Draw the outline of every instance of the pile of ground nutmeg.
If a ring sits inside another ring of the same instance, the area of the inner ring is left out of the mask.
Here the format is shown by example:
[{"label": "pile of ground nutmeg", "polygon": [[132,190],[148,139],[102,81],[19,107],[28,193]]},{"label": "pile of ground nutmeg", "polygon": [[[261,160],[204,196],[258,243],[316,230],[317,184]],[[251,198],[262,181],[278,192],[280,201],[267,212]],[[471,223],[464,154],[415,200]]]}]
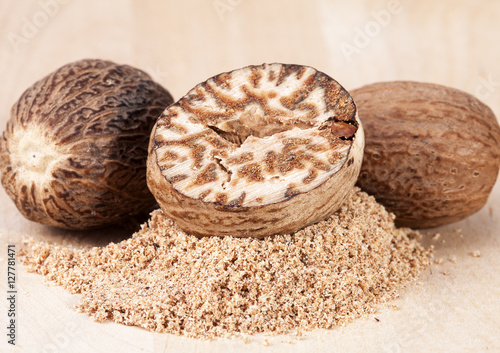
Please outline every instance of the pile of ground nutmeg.
[{"label": "pile of ground nutmeg", "polygon": [[282,334],[323,328],[328,329],[377,310],[376,305],[396,297],[399,289],[416,278],[431,263],[431,251],[424,249],[417,241],[421,234],[406,228],[396,229],[393,215],[389,213],[370,196],[355,187],[340,210],[326,220],[307,227],[291,235],[278,235],[260,240],[247,238],[213,237],[198,238],[184,233],[159,210],[153,212],[149,221],[129,239],[102,247],[87,249],[71,249],[31,240],[27,241],[22,255],[26,270],[39,273],[73,293],[83,294],[77,310],[90,314],[97,321],[112,320],[123,324],[140,326],[149,330],[204,338],[259,333]]}]

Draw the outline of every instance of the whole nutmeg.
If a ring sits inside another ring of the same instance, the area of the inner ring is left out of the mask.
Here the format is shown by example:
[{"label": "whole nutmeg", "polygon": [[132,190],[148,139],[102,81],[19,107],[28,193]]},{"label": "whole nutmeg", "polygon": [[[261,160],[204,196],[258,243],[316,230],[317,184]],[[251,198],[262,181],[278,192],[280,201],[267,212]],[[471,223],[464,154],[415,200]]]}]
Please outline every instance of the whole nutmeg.
[{"label": "whole nutmeg", "polygon": [[171,95],[142,71],[126,65],[118,65],[109,61],[86,59],[65,65],[28,88],[11,109],[11,117],[0,141],[0,168],[2,185],[19,210],[27,219],[43,224],[69,229],[91,229],[119,222],[131,215],[145,211],[155,204],[155,200],[147,188],[146,179],[147,147],[151,130],[158,116],[172,101]]},{"label": "whole nutmeg", "polygon": [[352,98],[340,84],[325,74],[307,66],[274,63],[246,67],[217,75],[196,86],[182,98],[163,112],[152,132],[148,160],[148,183],[163,211],[185,231],[200,236],[262,237],[269,235],[293,232],[309,224],[322,220],[337,210],[357,180],[363,154],[363,132]]},{"label": "whole nutmeg", "polygon": [[360,118],[365,128],[366,144],[363,163],[358,183],[363,190],[372,195],[389,210],[396,214],[396,225],[416,228],[425,228],[443,225],[460,220],[476,212],[484,206],[497,178],[500,164],[500,127],[491,109],[469,94],[455,89],[434,84],[413,82],[383,82],[365,86],[350,92],[358,107]]}]

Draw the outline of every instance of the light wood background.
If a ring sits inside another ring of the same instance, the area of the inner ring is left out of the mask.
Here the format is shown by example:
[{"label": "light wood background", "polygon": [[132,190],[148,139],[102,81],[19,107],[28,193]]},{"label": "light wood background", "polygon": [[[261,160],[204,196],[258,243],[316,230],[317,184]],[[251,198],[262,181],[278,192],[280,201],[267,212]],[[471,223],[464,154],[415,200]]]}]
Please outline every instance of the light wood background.
[{"label": "light wood background", "polygon": [[[280,1],[248,0],[150,1],[144,0],[63,0],[14,1],[0,0],[0,129],[4,128],[11,106],[28,86],[63,64],[87,57],[102,58],[139,67],[149,73],[178,99],[196,84],[216,74],[251,64],[275,61],[310,65],[335,78],[349,90],[371,82],[390,80],[415,80],[444,84],[475,94],[500,116],[500,2],[492,0],[365,0],[361,1],[295,0]],[[99,324],[72,309],[79,297],[46,283],[41,276],[25,273],[21,265],[17,264],[18,314],[17,347],[7,345],[6,244],[15,244],[19,250],[23,234],[65,244],[104,244],[111,239],[118,240],[131,234],[108,231],[89,235],[60,231],[34,224],[22,218],[4,191],[0,189],[0,299],[0,348],[1,352],[268,352],[465,352],[500,351],[500,187],[498,182],[487,206],[478,213],[462,222],[435,230],[442,235],[438,241],[431,240],[432,232],[425,232],[424,243],[434,245],[436,258],[444,258],[444,263],[422,274],[419,285],[408,287],[395,302],[380,307],[379,313],[330,331],[313,331],[301,339],[280,336],[267,338],[270,346],[263,346],[264,337],[259,336],[251,343],[224,339],[210,342],[152,333],[138,328],[109,323]],[[481,258],[471,257],[470,253],[480,250]]]}]

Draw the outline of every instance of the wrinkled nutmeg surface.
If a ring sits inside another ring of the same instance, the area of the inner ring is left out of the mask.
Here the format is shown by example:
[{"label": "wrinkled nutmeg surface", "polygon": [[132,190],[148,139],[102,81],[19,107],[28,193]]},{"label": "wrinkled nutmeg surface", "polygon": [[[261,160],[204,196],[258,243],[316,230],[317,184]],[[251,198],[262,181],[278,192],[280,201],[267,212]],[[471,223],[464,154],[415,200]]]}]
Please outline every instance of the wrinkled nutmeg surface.
[{"label": "wrinkled nutmeg surface", "polygon": [[354,183],[359,171],[363,141],[362,130],[356,115],[356,108],[349,94],[333,79],[311,67],[285,64],[264,64],[259,66],[251,66],[218,75],[196,86],[184,97],[164,111],[152,133],[148,166],[148,184],[163,210],[186,231],[198,235],[260,236],[295,231],[308,224],[321,220],[336,210]]},{"label": "wrinkled nutmeg surface", "polygon": [[360,118],[365,128],[366,144],[363,163],[358,185],[396,215],[396,225],[417,228],[434,227],[457,221],[474,213],[484,206],[497,178],[500,162],[500,127],[491,109],[469,94],[455,89],[433,84],[413,82],[381,82],[350,91],[358,107]]},{"label": "wrinkled nutmeg surface", "polygon": [[12,108],[10,119],[0,141],[0,168],[2,185],[23,215],[30,220],[44,224],[70,229],[89,229],[119,222],[129,215],[145,211],[156,203],[146,185],[146,163],[149,134],[158,116],[172,101],[170,94],[142,71],[126,65],[118,65],[109,61],[85,59],[65,65],[28,88]]}]

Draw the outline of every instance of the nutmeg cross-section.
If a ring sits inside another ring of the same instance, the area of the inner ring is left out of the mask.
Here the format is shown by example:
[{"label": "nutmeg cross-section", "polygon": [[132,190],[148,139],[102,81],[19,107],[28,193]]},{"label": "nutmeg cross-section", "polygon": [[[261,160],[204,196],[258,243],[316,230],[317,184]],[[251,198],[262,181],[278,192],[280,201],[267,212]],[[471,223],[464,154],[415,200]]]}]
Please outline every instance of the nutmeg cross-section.
[{"label": "nutmeg cross-section", "polygon": [[[194,87],[188,94],[165,110],[158,121],[151,137],[149,170],[150,188],[164,210],[181,225],[185,223],[196,224],[194,233],[202,235],[231,234],[237,236],[256,235],[251,229],[262,220],[255,208],[261,209],[267,205],[283,210],[279,206],[292,205],[301,200],[289,201],[299,195],[314,199],[314,194],[307,194],[323,185],[343,168],[359,170],[360,158],[352,154],[354,150],[362,149],[363,137],[353,100],[343,87],[325,74],[306,66],[279,64],[266,64],[258,66],[251,66],[216,76]],[[323,218],[332,212],[331,201],[312,205],[302,199],[304,210],[297,208],[291,213],[285,212],[291,224],[295,224],[296,212],[306,213],[307,222],[298,226],[284,226],[287,222],[278,214],[266,216],[271,220],[282,223],[277,232],[295,231],[305,225]],[[217,218],[220,225],[212,227],[201,226],[200,218]],[[196,204],[222,212],[202,216]],[[258,235],[272,234],[274,227],[261,225]],[[195,203],[188,213],[183,210],[186,204],[181,198]],[[334,185],[322,198],[336,192]],[[235,224],[224,215],[237,219]],[[340,187],[341,200],[346,195]],[[240,226],[251,222],[250,228]],[[357,164],[350,168],[355,159]],[[245,219],[245,214],[253,214]]]}]

